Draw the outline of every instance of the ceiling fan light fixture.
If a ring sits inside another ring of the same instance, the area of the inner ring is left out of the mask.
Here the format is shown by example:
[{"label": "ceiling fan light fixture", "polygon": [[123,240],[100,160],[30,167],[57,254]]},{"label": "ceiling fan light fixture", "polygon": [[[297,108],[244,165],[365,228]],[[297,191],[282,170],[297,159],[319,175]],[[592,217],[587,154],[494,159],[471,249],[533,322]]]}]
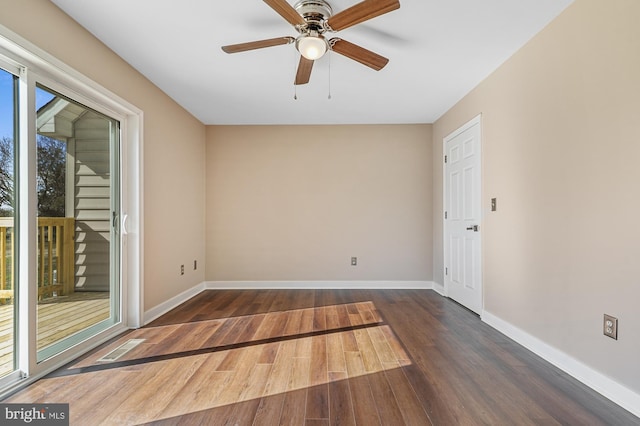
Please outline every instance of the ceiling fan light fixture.
[{"label": "ceiling fan light fixture", "polygon": [[322,36],[318,35],[302,35],[296,39],[296,48],[302,56],[309,60],[316,60],[320,58],[325,54],[328,49],[327,41]]}]

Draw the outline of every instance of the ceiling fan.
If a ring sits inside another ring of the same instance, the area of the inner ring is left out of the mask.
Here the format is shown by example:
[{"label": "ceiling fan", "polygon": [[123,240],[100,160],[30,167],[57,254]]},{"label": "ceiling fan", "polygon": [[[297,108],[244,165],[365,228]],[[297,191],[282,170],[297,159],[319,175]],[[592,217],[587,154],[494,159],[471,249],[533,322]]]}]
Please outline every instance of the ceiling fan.
[{"label": "ceiling fan", "polygon": [[320,59],[329,49],[378,71],[388,63],[388,59],[357,45],[337,37],[326,40],[324,34],[328,32],[336,32],[400,8],[399,0],[365,0],[334,15],[331,6],[324,0],[300,0],[292,6],[285,0],[264,0],[268,5],[292,25],[299,32],[299,37],[281,37],[231,45],[223,46],[222,50],[227,53],[234,53],[263,48],[294,43],[301,55],[294,83],[294,85],[308,84],[315,59]]}]

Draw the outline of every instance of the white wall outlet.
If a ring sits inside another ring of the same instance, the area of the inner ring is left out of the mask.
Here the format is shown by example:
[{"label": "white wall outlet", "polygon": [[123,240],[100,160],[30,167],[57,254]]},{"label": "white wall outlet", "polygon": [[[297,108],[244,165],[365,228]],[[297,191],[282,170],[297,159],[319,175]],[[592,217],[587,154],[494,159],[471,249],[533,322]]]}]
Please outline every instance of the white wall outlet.
[{"label": "white wall outlet", "polygon": [[604,314],[604,318],[603,331],[604,335],[612,338],[617,340],[618,328],[618,319],[609,315]]}]

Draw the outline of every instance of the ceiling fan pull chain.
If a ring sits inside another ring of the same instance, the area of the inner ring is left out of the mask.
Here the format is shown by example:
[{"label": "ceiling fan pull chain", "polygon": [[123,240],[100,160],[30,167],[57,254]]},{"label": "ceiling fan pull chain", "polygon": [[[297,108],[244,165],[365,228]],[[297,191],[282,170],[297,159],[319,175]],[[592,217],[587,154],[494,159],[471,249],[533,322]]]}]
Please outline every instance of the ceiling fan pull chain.
[{"label": "ceiling fan pull chain", "polygon": [[330,50],[326,53],[328,53],[328,94],[328,100],[332,100],[331,93],[331,52]]},{"label": "ceiling fan pull chain", "polygon": [[[294,76],[295,76],[297,69],[297,57],[296,50],[293,50],[293,54]],[[293,83],[294,89],[294,94],[293,99],[295,100],[299,99],[297,97],[297,86],[294,78],[294,85]]]},{"label": "ceiling fan pull chain", "polygon": [[296,100],[298,99],[297,94],[297,86],[294,81],[294,94],[293,99]]}]

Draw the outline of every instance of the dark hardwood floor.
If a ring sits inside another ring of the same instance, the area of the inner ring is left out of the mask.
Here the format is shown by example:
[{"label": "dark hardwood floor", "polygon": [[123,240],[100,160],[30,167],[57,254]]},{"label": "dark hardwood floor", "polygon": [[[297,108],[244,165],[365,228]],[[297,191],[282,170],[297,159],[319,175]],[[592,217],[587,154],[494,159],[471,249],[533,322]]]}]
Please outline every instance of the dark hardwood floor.
[{"label": "dark hardwood floor", "polygon": [[[146,326],[119,337],[7,399],[5,402],[70,402],[71,424],[246,425],[403,425],[640,425],[639,419],[481,322],[477,315],[432,291],[406,290],[286,290],[232,291],[206,291]],[[97,360],[130,339],[144,339],[143,343],[113,363]]]}]

